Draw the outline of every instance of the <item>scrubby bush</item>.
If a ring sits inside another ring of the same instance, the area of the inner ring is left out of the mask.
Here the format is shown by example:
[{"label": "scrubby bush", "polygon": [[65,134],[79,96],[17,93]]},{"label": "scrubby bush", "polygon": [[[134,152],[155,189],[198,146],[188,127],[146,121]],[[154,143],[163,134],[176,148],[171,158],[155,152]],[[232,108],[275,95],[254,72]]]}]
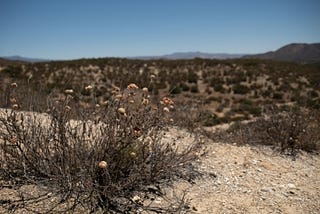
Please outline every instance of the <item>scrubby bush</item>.
[{"label": "scrubby bush", "polygon": [[197,123],[198,122],[204,126],[212,126],[217,125],[219,124],[228,122],[228,118],[225,117],[221,118],[214,114],[209,111],[200,111],[198,115]]},{"label": "scrubby bush", "polygon": [[224,91],[223,85],[221,83],[217,83],[219,84],[214,85],[214,89],[216,92],[220,92],[223,93]]},{"label": "scrubby bush", "polygon": [[[180,212],[186,208],[184,198],[179,199],[161,207],[155,207],[147,201],[155,196],[162,197],[162,186],[169,185],[174,179],[182,179],[191,180],[199,175],[191,162],[195,160],[199,146],[197,142],[183,149],[176,147],[175,142],[165,143],[161,139],[167,128],[172,122],[169,110],[174,103],[171,99],[166,97],[160,102],[152,103],[146,90],[139,90],[135,84],[130,84],[126,90],[116,90],[111,99],[88,110],[81,110],[80,106],[73,99],[76,92],[70,89],[66,90],[64,96],[52,96],[46,97],[48,105],[47,114],[20,112],[14,109],[4,111],[0,118],[0,174],[1,182],[7,183],[12,188],[17,190],[17,198],[1,201],[1,206],[5,208],[8,212],[23,209],[32,212],[42,213],[73,212],[96,212],[100,210],[105,213],[134,213],[140,210],[170,213],[175,212]],[[30,193],[24,186],[33,186],[37,193]]]},{"label": "scrubby bush", "polygon": [[281,100],[283,98],[283,94],[279,92],[275,92],[273,95],[273,99]]},{"label": "scrubby bush", "polygon": [[190,90],[190,88],[187,84],[183,82],[183,83],[180,84],[180,88],[183,89],[181,90],[185,92]]},{"label": "scrubby bush", "polygon": [[196,72],[190,71],[189,70],[187,78],[189,83],[197,83],[198,79],[198,76]]},{"label": "scrubby bush", "polygon": [[172,94],[180,94],[182,92],[182,88],[181,90],[180,86],[174,86],[170,88],[169,92]]},{"label": "scrubby bush", "polygon": [[319,110],[310,110],[295,106],[288,106],[282,109],[274,106],[267,110],[264,116],[257,119],[252,122],[240,125],[236,123],[236,127],[230,127],[229,131],[232,141],[235,141],[241,144],[266,145],[271,145],[279,149],[283,153],[289,152],[290,155],[295,158],[297,151],[302,150],[309,152],[316,151],[317,153],[320,149],[320,114]]},{"label": "scrubby bush", "polygon": [[190,92],[195,93],[199,93],[199,90],[198,85],[192,85],[190,89]]},{"label": "scrubby bush", "polygon": [[244,85],[240,84],[236,84],[233,86],[233,90],[235,94],[247,94],[250,90],[250,88]]}]

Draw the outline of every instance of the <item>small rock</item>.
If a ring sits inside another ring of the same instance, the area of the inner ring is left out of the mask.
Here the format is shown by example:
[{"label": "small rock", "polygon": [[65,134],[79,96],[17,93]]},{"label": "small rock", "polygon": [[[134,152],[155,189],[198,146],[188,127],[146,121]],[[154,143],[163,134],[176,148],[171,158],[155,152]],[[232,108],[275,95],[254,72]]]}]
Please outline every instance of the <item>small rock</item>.
[{"label": "small rock", "polygon": [[286,185],[288,186],[287,187],[291,189],[296,189],[296,186],[294,184],[290,183]]}]

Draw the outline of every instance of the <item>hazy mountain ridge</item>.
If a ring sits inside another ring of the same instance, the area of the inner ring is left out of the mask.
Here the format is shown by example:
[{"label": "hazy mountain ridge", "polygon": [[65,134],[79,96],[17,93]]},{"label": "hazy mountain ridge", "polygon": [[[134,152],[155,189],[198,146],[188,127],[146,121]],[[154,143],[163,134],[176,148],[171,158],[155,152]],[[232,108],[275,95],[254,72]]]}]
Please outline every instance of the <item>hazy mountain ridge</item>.
[{"label": "hazy mountain ridge", "polygon": [[[194,52],[175,52],[171,54],[167,54],[155,56],[140,56],[126,57],[124,58],[133,59],[147,60],[152,59],[166,59],[170,60],[189,59],[199,58],[208,59],[225,59],[248,58],[252,58],[272,60],[283,61],[295,62],[300,63],[313,63],[320,62],[320,43],[314,43],[310,44],[304,43],[293,43],[284,46],[274,51],[264,53],[256,54],[240,54],[218,53],[207,53],[198,51]],[[40,62],[53,61],[49,59],[31,58],[19,56],[10,56],[8,57],[2,57],[3,59],[15,61],[28,62]]]},{"label": "hazy mountain ridge", "polygon": [[177,52],[170,54],[161,55],[157,56],[143,56],[131,57],[129,58],[140,59],[192,59],[196,58],[213,59],[225,59],[240,58],[246,54],[237,54],[217,53],[207,53],[196,51],[198,52]]},{"label": "hazy mountain ridge", "polygon": [[8,60],[15,61],[30,62],[41,62],[52,61],[48,59],[34,58],[24,57],[16,55],[14,56],[9,56],[5,57],[7,56],[1,57],[2,58]]},{"label": "hazy mountain ridge", "polygon": [[313,63],[320,62],[320,43],[314,43],[310,44],[304,43],[293,43],[282,47],[275,51],[265,52],[267,53],[248,55],[244,56],[244,58],[252,58],[265,59],[282,61],[286,61],[302,63]]}]

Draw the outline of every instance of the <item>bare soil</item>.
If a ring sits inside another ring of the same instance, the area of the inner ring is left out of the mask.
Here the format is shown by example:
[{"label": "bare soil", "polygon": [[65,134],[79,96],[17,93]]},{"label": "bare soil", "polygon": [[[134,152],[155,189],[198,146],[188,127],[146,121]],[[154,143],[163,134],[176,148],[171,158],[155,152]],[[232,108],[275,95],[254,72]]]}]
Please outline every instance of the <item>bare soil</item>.
[{"label": "bare soil", "polygon": [[[308,154],[301,151],[294,162],[289,156],[282,155],[268,147],[238,146],[218,142],[206,141],[204,144],[207,151],[206,155],[199,158],[200,166],[201,171],[206,174],[204,178],[197,180],[195,184],[191,184],[184,182],[177,182],[174,189],[187,190],[187,196],[190,200],[191,213],[289,213],[295,214],[316,213],[320,213],[320,155]],[[187,143],[189,137],[180,140]]]}]

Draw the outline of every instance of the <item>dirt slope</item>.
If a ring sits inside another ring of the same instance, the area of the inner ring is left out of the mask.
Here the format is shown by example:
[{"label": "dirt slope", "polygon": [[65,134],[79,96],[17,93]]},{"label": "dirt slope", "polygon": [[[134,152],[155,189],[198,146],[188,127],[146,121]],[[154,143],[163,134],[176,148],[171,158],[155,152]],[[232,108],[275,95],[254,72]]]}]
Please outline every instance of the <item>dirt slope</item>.
[{"label": "dirt slope", "polygon": [[239,146],[209,141],[205,143],[208,152],[206,156],[200,158],[202,171],[207,172],[207,176],[203,180],[199,180],[193,185],[181,182],[176,184],[176,189],[188,189],[187,197],[190,198],[191,206],[190,206],[194,213],[302,213],[320,213],[320,157],[317,155],[312,155],[304,153],[300,153],[296,161],[292,161],[289,157],[282,156],[266,147],[259,148],[250,146]]}]

